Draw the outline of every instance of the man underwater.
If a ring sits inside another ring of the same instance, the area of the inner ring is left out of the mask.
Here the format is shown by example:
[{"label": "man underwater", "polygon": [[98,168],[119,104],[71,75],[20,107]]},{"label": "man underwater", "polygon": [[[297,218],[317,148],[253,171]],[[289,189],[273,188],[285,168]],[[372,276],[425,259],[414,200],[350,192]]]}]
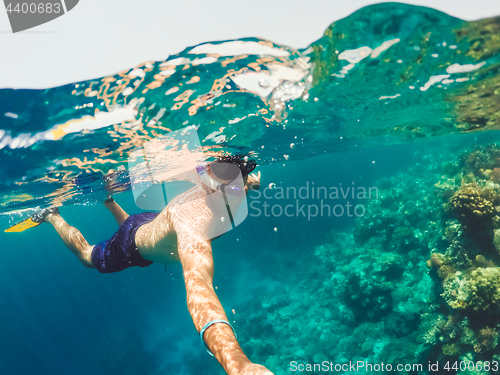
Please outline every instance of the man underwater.
[{"label": "man underwater", "polygon": [[[251,362],[244,354],[236,339],[233,329],[216,294],[212,285],[214,270],[211,241],[225,232],[232,219],[224,220],[227,215],[227,209],[237,207],[249,189],[258,189],[260,185],[260,174],[250,174],[256,166],[256,162],[233,156],[220,156],[216,161],[197,166],[198,185],[179,195],[166,206],[161,213],[147,212],[129,216],[112,198],[106,199],[104,203],[120,226],[117,232],[108,240],[94,246],[89,245],[79,230],[68,225],[60,215],[57,207],[43,210],[39,219],[53,225],[65,244],[79,259],[86,267],[95,268],[102,273],[117,272],[132,266],[146,267],[155,262],[166,264],[181,261],[187,294],[187,305],[195,326],[210,354],[214,355],[229,375],[273,375],[265,367]],[[218,191],[224,194],[212,194]]]}]

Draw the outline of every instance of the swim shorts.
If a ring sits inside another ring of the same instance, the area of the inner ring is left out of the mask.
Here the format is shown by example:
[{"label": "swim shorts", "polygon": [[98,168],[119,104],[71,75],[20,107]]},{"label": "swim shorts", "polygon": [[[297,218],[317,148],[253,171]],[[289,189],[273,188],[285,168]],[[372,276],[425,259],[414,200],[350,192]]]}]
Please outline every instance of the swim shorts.
[{"label": "swim shorts", "polygon": [[144,259],[141,255],[138,250],[135,243],[135,235],[138,229],[143,225],[152,221],[159,214],[154,212],[146,212],[129,216],[120,226],[117,232],[108,240],[95,245],[92,251],[91,257],[92,263],[97,270],[102,273],[109,273],[118,272],[130,267],[138,266],[141,267],[147,267],[154,262]]}]

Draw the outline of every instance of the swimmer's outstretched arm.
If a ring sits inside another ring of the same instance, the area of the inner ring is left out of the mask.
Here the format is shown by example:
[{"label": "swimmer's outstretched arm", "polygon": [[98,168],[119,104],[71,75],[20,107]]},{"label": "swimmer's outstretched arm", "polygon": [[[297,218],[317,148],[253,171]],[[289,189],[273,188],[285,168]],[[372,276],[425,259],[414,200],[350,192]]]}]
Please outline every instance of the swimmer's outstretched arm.
[{"label": "swimmer's outstretched arm", "polygon": [[119,226],[127,219],[129,215],[116,203],[112,197],[113,191],[112,187],[114,183],[116,183],[115,179],[116,175],[116,171],[111,171],[103,177],[105,184],[104,188],[107,193],[107,199],[103,203],[104,205],[113,215]]},{"label": "swimmer's outstretched arm", "polygon": [[127,219],[129,215],[115,202],[113,198],[110,197],[103,202],[104,205],[113,215],[118,224],[119,225],[120,225]]},{"label": "swimmer's outstretched arm", "polygon": [[[229,321],[212,285],[214,269],[211,245],[209,241],[196,240],[187,233],[178,233],[178,251],[182,265],[187,293],[187,305],[198,333],[207,322],[219,319]],[[252,363],[243,352],[236,339],[231,328],[227,324],[218,323],[210,326],[204,333],[204,341],[222,366],[229,375],[274,375],[263,366]]]}]

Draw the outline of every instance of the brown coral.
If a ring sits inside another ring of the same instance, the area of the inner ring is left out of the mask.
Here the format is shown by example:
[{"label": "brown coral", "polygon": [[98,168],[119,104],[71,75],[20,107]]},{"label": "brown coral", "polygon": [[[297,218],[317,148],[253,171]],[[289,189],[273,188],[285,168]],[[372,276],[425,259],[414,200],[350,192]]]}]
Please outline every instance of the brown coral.
[{"label": "brown coral", "polygon": [[474,345],[474,350],[478,353],[493,349],[497,345],[498,335],[494,328],[487,327],[479,330],[476,336],[477,344]]},{"label": "brown coral", "polygon": [[494,168],[489,175],[491,181],[495,182],[496,183],[500,182],[500,168]]},{"label": "brown coral", "polygon": [[493,315],[498,315],[500,312],[500,268],[492,267],[487,268],[478,268],[471,272],[468,282],[471,291],[470,306],[477,312],[484,312]]},{"label": "brown coral", "polygon": [[496,213],[493,204],[490,200],[498,197],[489,189],[483,191],[477,184],[473,183],[464,186],[449,200],[449,209],[458,219],[464,227],[469,228],[481,227],[484,229],[490,229],[494,227],[493,220]]},{"label": "brown coral", "polygon": [[475,175],[481,178],[489,178],[494,168],[500,167],[500,150],[498,146],[493,144],[485,147],[479,147],[469,153],[462,155],[460,164],[464,173],[471,172]]},{"label": "brown coral", "polygon": [[452,276],[455,274],[456,270],[453,266],[449,265],[444,265],[439,268],[438,272],[437,272],[439,277],[446,280],[447,278]]},{"label": "brown coral", "polygon": [[443,346],[442,350],[444,355],[447,356],[454,356],[460,353],[460,347],[458,344],[454,343],[455,344],[447,344]]},{"label": "brown coral", "polygon": [[447,337],[452,339],[456,337],[459,334],[460,330],[461,317],[457,315],[449,315],[446,323],[442,330],[442,331]]},{"label": "brown coral", "polygon": [[443,265],[445,259],[443,254],[437,253],[432,253],[431,256],[430,260],[427,261],[427,265],[430,267],[434,268],[438,268]]},{"label": "brown coral", "polygon": [[493,267],[496,265],[490,260],[486,259],[483,255],[480,254],[476,256],[474,263],[475,266],[477,267],[484,268]]}]

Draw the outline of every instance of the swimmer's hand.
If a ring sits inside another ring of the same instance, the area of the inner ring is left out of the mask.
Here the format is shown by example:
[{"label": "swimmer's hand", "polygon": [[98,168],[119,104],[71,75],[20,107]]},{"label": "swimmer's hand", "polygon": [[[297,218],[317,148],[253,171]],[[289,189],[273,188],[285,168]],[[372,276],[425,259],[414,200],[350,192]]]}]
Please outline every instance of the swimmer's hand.
[{"label": "swimmer's hand", "polygon": [[116,170],[111,169],[107,174],[103,176],[104,186],[106,193],[106,199],[110,198],[113,194],[125,191],[125,185],[121,184],[119,178],[122,172],[120,169]]},{"label": "swimmer's hand", "polygon": [[249,190],[258,190],[260,187],[261,173],[259,170],[258,174],[256,174],[252,173],[248,175],[247,181],[247,185],[249,188]]},{"label": "swimmer's hand", "polygon": [[252,363],[250,363],[242,369],[238,374],[241,375],[274,375],[273,373],[264,367],[264,366]]},{"label": "swimmer's hand", "polygon": [[104,188],[106,192],[106,198],[105,202],[111,199],[111,198],[114,193],[113,188],[114,183],[113,174],[111,170],[107,175],[103,176],[104,186]]}]

